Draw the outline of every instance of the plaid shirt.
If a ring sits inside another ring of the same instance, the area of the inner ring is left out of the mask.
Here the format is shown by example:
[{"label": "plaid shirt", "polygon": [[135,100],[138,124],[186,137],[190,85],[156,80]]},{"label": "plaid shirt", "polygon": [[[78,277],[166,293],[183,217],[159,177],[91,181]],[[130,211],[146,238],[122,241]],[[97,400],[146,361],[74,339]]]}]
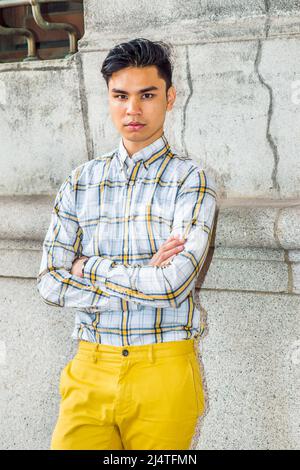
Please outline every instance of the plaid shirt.
[{"label": "plaid shirt", "polygon": [[[56,196],[51,215],[51,220],[43,245],[43,253],[36,286],[44,301],[49,305],[76,309],[75,326],[71,338],[113,345],[145,344],[188,339],[200,334],[200,313],[195,304],[195,284],[208,252],[216,212],[217,196],[214,180],[193,160],[173,153],[164,133],[161,137],[129,157],[121,139],[118,148],[107,154],[99,156],[75,168],[63,182]],[[150,260],[169,236],[177,233],[186,238],[184,249],[173,257],[170,263],[163,267],[149,265]],[[90,260],[85,264],[83,278],[70,273],[73,261],[79,256],[87,256]]]}]

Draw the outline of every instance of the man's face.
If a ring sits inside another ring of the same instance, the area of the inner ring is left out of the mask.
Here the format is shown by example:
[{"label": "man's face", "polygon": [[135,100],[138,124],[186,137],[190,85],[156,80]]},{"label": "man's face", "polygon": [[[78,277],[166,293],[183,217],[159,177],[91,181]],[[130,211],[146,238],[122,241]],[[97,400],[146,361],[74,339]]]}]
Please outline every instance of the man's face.
[{"label": "man's face", "polygon": [[[109,81],[109,86],[108,90],[109,98],[109,107],[112,119],[116,128],[122,136],[124,144],[131,154],[144,147],[158,138],[162,135],[166,112],[172,109],[176,94],[174,86],[170,87],[166,97],[166,84],[165,80],[159,77],[156,66],[149,66],[145,67],[128,67],[113,73]],[[132,128],[127,125],[132,121],[134,121],[145,125],[143,127],[139,127]]]}]

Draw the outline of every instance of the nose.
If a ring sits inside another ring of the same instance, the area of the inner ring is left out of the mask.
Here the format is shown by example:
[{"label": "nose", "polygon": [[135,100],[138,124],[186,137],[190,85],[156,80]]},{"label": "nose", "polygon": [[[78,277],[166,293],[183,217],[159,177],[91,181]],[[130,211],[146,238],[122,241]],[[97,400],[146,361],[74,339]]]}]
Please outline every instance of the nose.
[{"label": "nose", "polygon": [[128,100],[127,105],[127,114],[140,114],[141,112],[139,104],[137,99],[133,98],[134,99]]}]

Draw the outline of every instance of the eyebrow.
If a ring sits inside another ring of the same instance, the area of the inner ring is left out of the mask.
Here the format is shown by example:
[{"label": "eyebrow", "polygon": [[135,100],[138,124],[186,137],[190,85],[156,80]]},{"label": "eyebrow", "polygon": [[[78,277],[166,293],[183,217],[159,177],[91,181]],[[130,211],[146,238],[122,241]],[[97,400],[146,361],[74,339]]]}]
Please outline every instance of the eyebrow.
[{"label": "eyebrow", "polygon": [[[139,90],[138,94],[139,93],[144,93],[148,91],[157,90],[159,90],[159,88],[155,86],[152,86]],[[128,94],[128,92],[126,91],[114,88],[110,91],[117,93]]]}]

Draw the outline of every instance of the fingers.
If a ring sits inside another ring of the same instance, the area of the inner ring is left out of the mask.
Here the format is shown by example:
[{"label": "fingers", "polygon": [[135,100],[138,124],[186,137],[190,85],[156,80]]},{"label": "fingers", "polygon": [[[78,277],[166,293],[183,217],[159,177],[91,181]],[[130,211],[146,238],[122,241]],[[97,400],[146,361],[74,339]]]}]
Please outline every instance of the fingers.
[{"label": "fingers", "polygon": [[184,250],[184,247],[182,243],[180,246],[175,246],[170,249],[163,252],[161,256],[163,260],[165,260],[171,256],[172,256]]},{"label": "fingers", "polygon": [[171,237],[165,241],[161,246],[161,247],[164,251],[167,247],[169,249],[178,245],[181,245],[185,243],[186,241],[186,239],[182,239],[178,237]]},{"label": "fingers", "polygon": [[184,237],[180,237],[180,235],[178,234],[174,234],[176,235],[171,235],[167,240],[168,242],[168,240],[170,241],[174,239],[179,240],[185,240],[185,239]]},{"label": "fingers", "polygon": [[160,266],[162,266],[169,263],[172,260],[169,258],[173,257],[180,252],[184,250],[184,245],[186,241],[187,240],[179,238],[179,235],[174,235],[176,236],[172,236],[160,247],[159,252],[159,262]]},{"label": "fingers", "polygon": [[149,265],[163,266],[170,263],[174,256],[183,250],[186,239],[181,237],[177,234],[169,237],[160,247],[158,251],[154,256],[150,262]]}]

